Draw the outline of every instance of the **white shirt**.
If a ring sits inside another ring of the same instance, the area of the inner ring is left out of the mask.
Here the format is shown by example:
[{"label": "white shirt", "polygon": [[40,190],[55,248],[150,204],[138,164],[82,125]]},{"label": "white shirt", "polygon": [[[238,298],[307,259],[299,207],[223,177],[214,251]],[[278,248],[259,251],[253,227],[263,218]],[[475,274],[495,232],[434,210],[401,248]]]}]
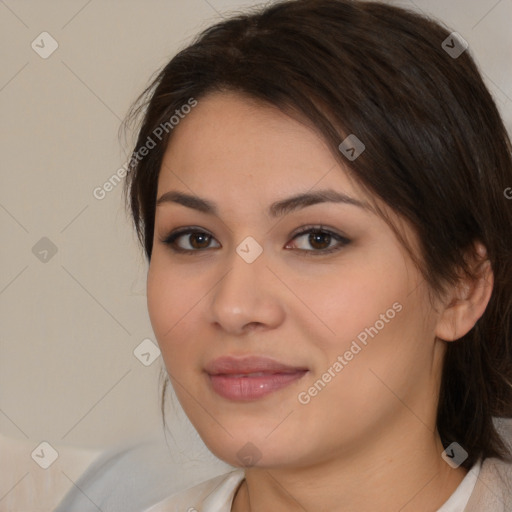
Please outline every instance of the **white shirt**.
[{"label": "white shirt", "polygon": [[473,491],[481,469],[481,463],[479,460],[467,474],[451,496],[437,512],[463,512],[468,502]]},{"label": "white shirt", "polygon": [[[221,475],[182,492],[169,497],[151,507],[143,512],[230,512],[236,491],[244,478],[244,472],[241,468],[227,474]],[[471,496],[480,472],[481,463],[477,462],[471,469],[448,500],[437,512],[463,512]]]}]

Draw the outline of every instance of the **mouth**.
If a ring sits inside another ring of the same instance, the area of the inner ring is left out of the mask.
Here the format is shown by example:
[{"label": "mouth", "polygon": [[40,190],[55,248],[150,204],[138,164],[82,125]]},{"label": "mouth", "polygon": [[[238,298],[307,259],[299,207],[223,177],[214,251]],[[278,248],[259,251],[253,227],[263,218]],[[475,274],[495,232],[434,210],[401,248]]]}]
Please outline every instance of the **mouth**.
[{"label": "mouth", "polygon": [[237,401],[251,401],[259,399],[284,388],[303,377],[309,371],[306,367],[286,365],[269,358],[252,356],[243,358],[225,357],[217,359],[205,367],[213,391],[225,399]]}]

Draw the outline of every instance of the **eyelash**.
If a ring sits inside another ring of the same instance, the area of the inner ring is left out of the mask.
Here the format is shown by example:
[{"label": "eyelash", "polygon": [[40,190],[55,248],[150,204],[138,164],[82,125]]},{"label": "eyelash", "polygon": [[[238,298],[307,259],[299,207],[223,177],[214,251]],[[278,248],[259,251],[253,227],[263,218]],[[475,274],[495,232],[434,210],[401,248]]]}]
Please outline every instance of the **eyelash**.
[{"label": "eyelash", "polygon": [[[340,250],[352,241],[347,238],[342,236],[327,229],[322,226],[305,226],[301,231],[293,235],[290,241],[292,241],[304,235],[312,233],[317,234],[323,234],[331,236],[338,243],[331,247],[324,249],[317,250],[293,249],[292,250],[300,251],[304,253],[308,256],[317,256],[329,254]],[[184,249],[176,246],[175,242],[180,237],[184,235],[197,234],[202,234],[214,238],[211,234],[201,229],[188,227],[187,228],[183,228],[171,233],[166,237],[160,240],[161,242],[169,246],[173,252],[189,255],[207,250],[209,248],[203,249]]]}]

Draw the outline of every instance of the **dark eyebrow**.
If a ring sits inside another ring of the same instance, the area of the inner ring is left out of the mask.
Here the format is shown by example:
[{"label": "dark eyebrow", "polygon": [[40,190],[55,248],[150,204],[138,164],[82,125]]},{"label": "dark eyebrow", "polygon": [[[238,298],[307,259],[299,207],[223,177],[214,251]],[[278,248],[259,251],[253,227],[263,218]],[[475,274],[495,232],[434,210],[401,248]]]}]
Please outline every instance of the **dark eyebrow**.
[{"label": "dark eyebrow", "polygon": [[[298,194],[286,199],[275,202],[269,207],[268,214],[273,218],[282,216],[299,209],[316,204],[330,202],[347,204],[359,207],[367,210],[371,209],[368,203],[355,199],[343,193],[330,189]],[[167,202],[172,202],[209,214],[218,215],[218,210],[216,204],[200,197],[176,191],[170,191],[165,193],[156,201],[156,207]]]}]

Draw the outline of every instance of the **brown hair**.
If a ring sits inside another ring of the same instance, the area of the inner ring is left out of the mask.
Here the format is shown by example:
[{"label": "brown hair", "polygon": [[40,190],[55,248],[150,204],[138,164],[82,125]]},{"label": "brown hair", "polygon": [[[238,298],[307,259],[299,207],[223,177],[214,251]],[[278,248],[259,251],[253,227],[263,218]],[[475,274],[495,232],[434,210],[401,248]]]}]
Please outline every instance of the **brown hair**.
[{"label": "brown hair", "polygon": [[[358,183],[411,223],[421,242],[421,258],[415,260],[434,293],[443,291],[445,285],[456,282],[461,272],[471,273],[466,256],[476,240],[484,244],[494,273],[495,283],[488,307],[473,329],[459,341],[448,343],[439,398],[437,426],[444,446],[456,441],[470,454],[462,466],[469,468],[481,457],[510,458],[510,453],[495,427],[492,417],[512,417],[512,257],[512,205],[504,198],[504,191],[512,182],[511,142],[495,105],[468,51],[456,57],[441,46],[451,33],[439,23],[410,11],[383,3],[342,0],[290,0],[229,18],[205,30],[193,43],[178,53],[164,68],[135,104],[130,120],[143,114],[136,147],[140,149],[169,118],[192,98],[198,101],[212,91],[235,90],[308,120],[324,138],[340,162],[348,167]],[[144,158],[132,158],[125,191],[136,230],[147,257],[151,259],[158,174],[172,131],[170,127]],[[349,162],[337,147],[349,134],[355,134],[367,148],[356,160]],[[162,400],[162,412],[164,407],[166,380]]]}]

